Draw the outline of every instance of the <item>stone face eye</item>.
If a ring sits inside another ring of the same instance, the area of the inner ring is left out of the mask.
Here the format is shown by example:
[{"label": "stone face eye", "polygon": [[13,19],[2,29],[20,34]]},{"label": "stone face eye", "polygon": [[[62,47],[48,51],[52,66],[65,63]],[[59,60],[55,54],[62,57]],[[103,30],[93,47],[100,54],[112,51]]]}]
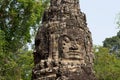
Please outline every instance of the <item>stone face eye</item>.
[{"label": "stone face eye", "polygon": [[62,44],[65,45],[65,43]]},{"label": "stone face eye", "polygon": [[79,38],[77,38],[76,41],[79,41]]},{"label": "stone face eye", "polygon": [[64,37],[64,41],[67,43],[71,42],[69,41],[71,40],[67,37]]}]

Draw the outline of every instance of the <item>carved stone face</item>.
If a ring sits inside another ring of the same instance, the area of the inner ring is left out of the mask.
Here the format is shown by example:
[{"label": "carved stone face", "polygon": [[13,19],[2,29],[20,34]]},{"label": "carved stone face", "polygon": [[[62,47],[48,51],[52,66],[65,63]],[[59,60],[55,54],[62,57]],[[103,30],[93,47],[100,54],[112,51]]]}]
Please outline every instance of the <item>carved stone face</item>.
[{"label": "carved stone face", "polygon": [[61,43],[60,48],[60,53],[58,54],[61,54],[62,59],[79,60],[83,60],[84,56],[84,54],[83,54],[85,50],[83,49],[85,49],[84,46],[84,38],[82,34],[82,31],[78,30],[74,29],[76,30],[67,30],[67,34],[62,35],[60,38],[60,45]]}]

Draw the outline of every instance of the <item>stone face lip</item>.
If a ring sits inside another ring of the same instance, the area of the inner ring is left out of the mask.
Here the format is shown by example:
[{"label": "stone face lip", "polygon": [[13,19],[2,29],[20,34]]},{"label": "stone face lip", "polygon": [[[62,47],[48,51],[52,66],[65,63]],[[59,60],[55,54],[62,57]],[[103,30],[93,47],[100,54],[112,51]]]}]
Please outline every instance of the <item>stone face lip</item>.
[{"label": "stone face lip", "polygon": [[93,66],[94,54],[93,56],[92,45],[91,33],[89,30],[87,26],[85,14],[80,11],[79,2],[79,0],[51,0],[50,2],[50,6],[44,13],[42,21],[42,24],[39,29],[36,36],[35,41],[35,48],[33,53],[34,55],[34,65],[35,63],[32,73],[32,80],[96,80],[94,75]]}]

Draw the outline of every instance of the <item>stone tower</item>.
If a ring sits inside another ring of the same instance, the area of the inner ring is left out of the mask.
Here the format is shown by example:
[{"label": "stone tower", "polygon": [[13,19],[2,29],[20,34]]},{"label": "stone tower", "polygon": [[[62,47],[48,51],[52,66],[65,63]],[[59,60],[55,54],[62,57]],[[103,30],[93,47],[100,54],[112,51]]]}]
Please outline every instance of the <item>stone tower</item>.
[{"label": "stone tower", "polygon": [[34,65],[35,63],[32,73],[32,80],[95,80],[93,68],[93,62],[94,56],[92,52],[92,44],[91,33],[87,27],[86,18],[85,14],[80,11],[79,0],[51,0],[50,2],[50,6],[44,13],[42,21],[42,24],[39,29],[35,39],[35,49],[33,53],[34,55]]}]

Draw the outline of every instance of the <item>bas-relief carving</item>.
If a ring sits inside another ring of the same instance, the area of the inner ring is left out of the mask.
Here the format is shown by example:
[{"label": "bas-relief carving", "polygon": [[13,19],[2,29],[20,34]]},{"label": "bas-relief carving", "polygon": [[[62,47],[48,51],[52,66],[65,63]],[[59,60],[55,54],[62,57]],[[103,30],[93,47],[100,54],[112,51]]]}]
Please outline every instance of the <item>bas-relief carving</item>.
[{"label": "bas-relief carving", "polygon": [[[47,55],[49,56],[43,60],[40,61],[40,68],[41,68],[39,72],[40,75],[41,73],[41,76],[46,75],[46,78],[49,80],[51,78],[53,79],[55,76],[56,78],[59,70],[63,73],[65,74],[66,72],[66,68],[71,74],[77,71],[81,71],[81,69],[80,65],[86,65],[86,62],[84,61],[88,61],[89,63],[93,63],[93,58],[91,58],[89,57],[93,55],[87,52],[92,52],[90,51],[91,49],[91,41],[89,37],[88,35],[88,37],[84,36],[85,33],[83,29],[81,29],[73,27],[72,29],[63,29],[62,34],[57,35],[53,33],[49,36],[51,38],[49,38],[51,42],[49,44],[49,51]],[[67,77],[65,76],[60,76],[61,78],[65,78],[63,79],[61,80],[67,80]],[[46,80],[43,78],[45,77],[41,78],[41,80]],[[60,70],[59,67],[62,66],[62,67]],[[41,46],[40,44],[39,47]],[[86,44],[86,48],[85,46]],[[50,78],[48,78],[49,76]],[[87,47],[88,46],[90,47]],[[85,60],[86,59],[88,60]],[[58,78],[59,80],[59,77]]]},{"label": "bas-relief carving", "polygon": [[34,53],[34,61],[35,65],[32,72],[32,80],[89,80],[95,80],[92,67],[93,63],[94,56],[92,52],[92,43],[91,34],[88,28],[87,27],[85,14],[80,11],[79,6],[79,0],[51,0],[51,4],[49,9],[45,11],[42,24],[39,30],[38,31],[35,41],[35,49],[33,53]]},{"label": "bas-relief carving", "polygon": [[81,30],[77,29],[67,29],[66,32],[62,32],[65,33],[61,35],[59,39],[59,46],[58,44],[59,50],[59,56],[63,62],[65,59],[65,61],[69,61],[76,62],[74,61],[78,62],[76,61],[80,62],[78,64],[84,60],[83,57],[84,59],[84,49],[85,51],[84,44],[84,40],[83,42],[84,36],[83,35],[79,35],[77,34],[82,34],[83,32]]}]

